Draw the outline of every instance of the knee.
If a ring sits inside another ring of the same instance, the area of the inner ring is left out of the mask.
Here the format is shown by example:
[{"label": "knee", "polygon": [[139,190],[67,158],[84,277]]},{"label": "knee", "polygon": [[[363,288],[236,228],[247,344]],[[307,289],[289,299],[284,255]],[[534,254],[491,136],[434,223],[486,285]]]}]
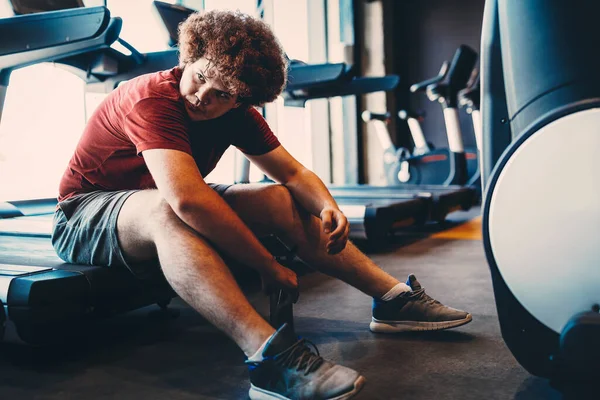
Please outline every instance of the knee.
[{"label": "knee", "polygon": [[156,200],[150,205],[149,210],[148,220],[152,225],[154,229],[163,229],[168,226],[174,223],[179,223],[180,219],[166,200],[159,195]]},{"label": "knee", "polygon": [[292,195],[287,187],[281,184],[273,184],[266,186],[263,190],[263,197],[267,200],[269,204],[279,204],[283,207],[287,208],[291,207],[293,200]]},{"label": "knee", "polygon": [[306,212],[296,203],[288,188],[283,185],[275,184],[277,185],[271,185],[265,189],[264,199],[267,206],[265,217],[276,230],[285,232],[289,232],[295,228]]}]

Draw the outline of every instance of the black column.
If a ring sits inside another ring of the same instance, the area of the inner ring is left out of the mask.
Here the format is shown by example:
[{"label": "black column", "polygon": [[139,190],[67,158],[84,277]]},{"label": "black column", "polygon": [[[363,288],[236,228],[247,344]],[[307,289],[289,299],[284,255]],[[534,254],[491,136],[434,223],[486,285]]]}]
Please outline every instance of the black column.
[{"label": "black column", "polygon": [[482,182],[485,189],[494,167],[503,152],[511,142],[511,136],[506,100],[502,62],[497,0],[488,0],[485,7],[482,31],[480,64],[481,68],[481,110],[483,143],[482,148]]}]

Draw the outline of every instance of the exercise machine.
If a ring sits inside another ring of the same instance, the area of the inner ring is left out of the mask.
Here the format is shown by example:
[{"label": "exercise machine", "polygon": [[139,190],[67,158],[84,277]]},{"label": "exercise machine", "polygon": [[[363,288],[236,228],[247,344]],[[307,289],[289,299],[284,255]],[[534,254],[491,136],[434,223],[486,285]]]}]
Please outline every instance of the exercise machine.
[{"label": "exercise machine", "polygon": [[[349,220],[353,237],[366,239],[372,243],[379,243],[399,227],[424,224],[430,214],[432,198],[429,194],[419,193],[405,193],[394,198],[366,198],[362,196],[334,196],[340,208]],[[399,78],[393,75],[381,77],[356,77],[349,66],[342,68],[338,76],[333,76],[328,72],[334,64],[302,65],[313,79],[310,85],[291,82],[286,87],[283,94],[286,106],[304,107],[307,101],[316,99],[340,96],[356,95],[391,90],[397,86]]]},{"label": "exercise machine", "polygon": [[[164,279],[149,280],[142,283],[123,270],[64,264],[54,253],[49,238],[52,214],[56,205],[55,198],[2,204],[0,220],[0,306],[1,321],[0,338],[34,344],[39,344],[57,339],[77,320],[81,320],[91,315],[97,316],[126,311],[155,303],[165,308],[174,294]],[[113,51],[110,47],[118,38],[122,23],[119,18],[112,18],[105,7],[89,7],[18,16],[0,20],[0,36],[13,38],[3,43],[0,49],[0,104],[3,104],[12,71],[32,64],[49,61],[62,62],[70,66],[82,57],[90,60]],[[99,79],[90,73],[88,80]],[[8,222],[6,227],[2,228],[2,222]]]},{"label": "exercise machine", "polygon": [[[389,114],[378,115],[367,111],[362,116],[377,123],[377,135],[386,150],[384,154],[384,162],[389,165],[386,175],[396,184],[385,186],[361,185],[329,185],[329,190],[339,204],[343,204],[347,201],[360,202],[389,200],[398,200],[411,196],[428,199],[427,221],[443,222],[451,212],[470,209],[476,201],[476,193],[472,188],[456,185],[449,185],[459,177],[464,180],[465,164],[464,153],[456,151],[455,157],[446,157],[446,162],[450,163],[449,171],[454,171],[451,176],[447,176],[445,184],[439,185],[419,185],[407,183],[400,184],[397,177],[401,173],[404,166],[399,163],[397,154],[390,137],[385,120],[389,118]],[[431,88],[454,98],[447,103],[456,105],[458,91],[453,83],[465,81],[464,76],[470,76],[476,59],[475,52],[466,47],[458,50],[447,72],[447,83],[452,85],[453,89],[449,90],[444,89],[445,84],[438,82],[441,87]],[[458,126],[458,116],[456,108],[445,112],[449,125]],[[330,90],[329,95],[332,97],[338,95],[336,90]],[[401,228],[400,224],[392,228]],[[460,131],[453,130],[460,136]],[[462,139],[457,142],[462,145]]]},{"label": "exercise machine", "polygon": [[595,50],[600,47],[600,38],[595,29],[600,6],[597,2],[577,0],[568,3],[558,0],[486,0],[482,36],[481,103],[483,144],[482,171],[485,188],[483,215],[483,237],[485,252],[490,268],[502,337],[517,361],[532,374],[549,378],[554,385],[565,392],[582,388],[587,395],[596,391],[600,370],[600,271],[599,264],[600,210],[598,206],[600,167],[596,154],[600,146],[600,81],[598,77],[600,62]]},{"label": "exercise machine", "polygon": [[453,68],[450,74],[447,62],[443,64],[437,77],[412,85],[410,89],[413,93],[426,91],[430,100],[441,104],[443,110],[449,148],[432,149],[425,139],[419,121],[422,116],[405,110],[399,111],[398,116],[407,120],[415,146],[415,150],[412,154],[406,148],[396,148],[391,139],[387,128],[388,122],[391,117],[390,113],[379,114],[367,111],[362,114],[363,121],[370,123],[375,127],[379,141],[384,151],[384,166],[387,186],[395,186],[407,184],[430,185],[464,185],[468,182],[467,161],[462,136],[458,113],[458,93],[466,87],[477,60],[477,53],[468,46],[462,45],[456,50],[452,63]]},{"label": "exercise machine", "polygon": [[[406,107],[398,112],[398,118],[407,122],[413,143],[413,148],[412,153],[406,148],[407,156],[419,156],[429,153],[434,147],[431,143],[427,142],[422,130],[421,123],[424,119],[426,115],[424,111],[418,112]],[[422,88],[426,89],[427,86],[440,82],[447,77],[449,65],[448,61],[444,61],[437,77],[431,79],[412,86],[410,87],[410,91],[414,93],[417,89]]]},{"label": "exercise machine", "polygon": [[168,44],[172,47],[177,46],[178,40],[178,25],[182,22],[195,11],[194,10],[181,5],[168,3],[160,1],[152,1],[169,35],[169,40]]},{"label": "exercise machine", "polygon": [[[467,182],[463,185],[475,189],[479,200],[481,196],[480,164],[481,142],[481,118],[479,109],[480,105],[480,82],[478,70],[475,70],[467,86],[458,93],[458,104],[471,116],[476,142],[476,148],[465,148],[464,154],[466,161]],[[431,156],[442,160],[447,156],[442,153],[448,152],[448,148],[432,152],[433,146],[426,141],[421,125],[425,116],[425,112],[418,112],[408,109],[398,111],[398,117],[406,121],[409,128],[414,146],[412,153],[406,148],[395,149],[396,158],[391,157],[393,151],[387,151],[388,163],[386,167],[388,185],[398,184],[401,179],[407,181],[411,178],[408,167],[403,168],[404,174],[399,174],[400,168],[391,169],[391,166],[397,167],[397,160],[420,156]],[[440,168],[440,170],[430,169],[433,174],[424,180],[431,180],[443,181],[445,177],[451,175],[450,171],[441,169],[450,167],[450,163],[432,162],[432,164]],[[447,63],[444,63],[437,78],[412,86],[410,91],[418,91],[434,82],[441,81],[447,72]],[[362,119],[366,122],[376,119],[386,122],[392,117],[388,113],[376,114],[365,112]],[[381,124],[378,123],[378,134],[385,138],[379,141],[384,145],[390,146],[393,144],[387,138]],[[428,94],[431,101],[438,101],[440,96],[429,90]]]},{"label": "exercise machine", "polygon": [[[465,109],[467,113],[471,115],[472,119],[476,142],[476,149],[465,147],[465,152],[467,179],[466,186],[474,188],[478,194],[479,199],[481,196],[481,187],[480,178],[479,155],[481,151],[481,125],[479,107],[479,93],[480,89],[479,80],[479,75],[477,72],[469,82],[466,88],[460,91],[458,97],[459,106]],[[424,111],[419,112],[409,109],[403,109],[398,112],[398,117],[406,122],[408,126],[414,146],[412,153],[407,150],[401,149],[397,150],[397,154],[402,157],[432,155],[433,145],[426,141],[421,124],[425,117]],[[446,74],[448,64],[445,62],[439,75],[440,77]],[[449,171],[445,171],[437,179],[438,183],[445,177],[450,175]],[[417,84],[417,86],[411,86],[411,92],[425,85]],[[433,96],[429,99],[433,101],[438,101],[438,96]],[[441,163],[437,163],[442,167],[449,166],[449,164]],[[397,181],[399,177],[392,175]],[[406,176],[404,180],[410,177]]]},{"label": "exercise machine", "polygon": [[[351,228],[350,235],[355,238],[366,238],[372,243],[384,243],[388,237],[396,231],[414,225],[421,225],[429,220],[444,221],[448,214],[458,209],[467,210],[473,205],[474,193],[472,189],[455,186],[432,186],[408,185],[401,187],[381,187],[365,185],[328,185],[329,190],[350,222]],[[398,84],[398,78],[393,76],[383,77],[357,77],[353,75],[350,68],[345,68],[346,72],[335,79],[321,79],[318,85],[311,88],[298,86],[294,91],[287,87],[283,94],[287,105],[303,106],[305,102],[313,99],[352,95],[391,90]],[[323,65],[308,65],[314,75],[318,76]]]},{"label": "exercise machine", "polygon": [[477,192],[477,197],[481,198],[482,189],[481,178],[480,158],[482,142],[480,103],[480,77],[477,71],[467,88],[459,92],[459,105],[465,109],[467,113],[471,116],[476,143],[476,149],[465,149],[465,156],[466,154],[468,180],[466,186],[474,188]]}]

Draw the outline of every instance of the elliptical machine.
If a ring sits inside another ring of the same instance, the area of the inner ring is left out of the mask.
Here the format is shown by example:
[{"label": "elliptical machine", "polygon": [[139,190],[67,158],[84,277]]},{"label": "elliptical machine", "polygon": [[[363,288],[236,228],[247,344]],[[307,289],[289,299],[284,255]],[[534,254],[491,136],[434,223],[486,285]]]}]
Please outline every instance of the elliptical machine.
[{"label": "elliptical machine", "polygon": [[598,2],[575,0],[569,3],[559,0],[486,0],[482,37],[482,92],[483,176],[486,189],[483,213],[483,236],[485,251],[490,267],[502,336],[517,361],[532,374],[548,378],[567,395],[573,390],[597,390],[597,381],[600,376],[600,248],[599,244],[600,230],[600,165],[596,159],[600,142],[600,61],[595,50],[600,48],[600,38],[595,29],[600,6]]},{"label": "elliptical machine", "polygon": [[[409,128],[414,147],[411,155],[416,156],[423,155],[431,152],[434,147],[431,143],[427,142],[422,130],[421,123],[426,116],[424,111],[417,112],[408,108],[398,111],[398,117],[406,122]],[[427,86],[441,82],[446,78],[448,71],[449,63],[445,60],[437,76],[431,79],[411,86],[409,90],[413,93],[419,90],[426,90]]]},{"label": "elliptical machine", "polygon": [[[458,102],[460,107],[464,107],[467,113],[471,115],[473,122],[473,127],[477,146],[474,148],[465,148],[465,152],[467,175],[467,181],[466,186],[471,187],[476,190],[478,200],[481,196],[480,168],[479,164],[481,149],[481,122],[479,109],[480,97],[479,93],[480,89],[478,70],[474,70],[473,76],[470,80],[466,88],[460,91],[458,97]],[[414,156],[430,154],[434,146],[426,141],[421,125],[425,117],[425,112],[418,112],[408,109],[403,109],[398,112],[398,117],[407,122],[414,146],[412,154]],[[431,81],[441,81],[447,72],[447,63],[444,63],[437,78],[435,78]],[[426,91],[426,84],[418,84],[411,86],[411,92],[416,92],[422,90]],[[438,101],[440,97],[429,93],[431,101]],[[444,176],[448,176],[448,171],[439,171]],[[437,163],[440,169],[448,164]],[[409,154],[407,149],[403,154]]]},{"label": "elliptical machine", "polygon": [[[438,77],[413,85],[411,91],[416,92],[426,90],[430,100],[439,102],[443,106],[444,119],[446,126],[449,148],[431,149],[424,138],[415,114],[406,112],[406,117],[410,116],[411,131],[415,130],[413,136],[416,151],[412,154],[405,148],[396,148],[390,138],[387,128],[387,122],[391,117],[390,113],[375,113],[368,111],[363,112],[362,119],[367,123],[371,122],[375,126],[378,138],[384,150],[384,166],[387,185],[392,186],[400,186],[408,184],[425,185],[465,185],[468,181],[466,157],[458,115],[458,92],[465,88],[477,60],[477,53],[468,46],[462,45],[457,50],[454,56],[453,64],[462,66],[449,75],[447,61],[443,64]],[[405,114],[401,112],[401,117]]]}]

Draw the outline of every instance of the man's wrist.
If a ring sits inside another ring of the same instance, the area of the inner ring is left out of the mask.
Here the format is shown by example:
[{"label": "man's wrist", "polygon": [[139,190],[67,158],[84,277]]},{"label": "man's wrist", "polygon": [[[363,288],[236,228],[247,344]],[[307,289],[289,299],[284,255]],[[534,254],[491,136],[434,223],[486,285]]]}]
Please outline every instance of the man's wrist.
[{"label": "man's wrist", "polygon": [[320,214],[321,214],[326,211],[340,211],[340,210],[337,204],[325,204],[322,208]]},{"label": "man's wrist", "polygon": [[276,259],[276,257],[270,254],[266,257],[265,257],[261,263],[257,265],[256,270],[260,273],[268,273],[276,269],[279,264]]}]

